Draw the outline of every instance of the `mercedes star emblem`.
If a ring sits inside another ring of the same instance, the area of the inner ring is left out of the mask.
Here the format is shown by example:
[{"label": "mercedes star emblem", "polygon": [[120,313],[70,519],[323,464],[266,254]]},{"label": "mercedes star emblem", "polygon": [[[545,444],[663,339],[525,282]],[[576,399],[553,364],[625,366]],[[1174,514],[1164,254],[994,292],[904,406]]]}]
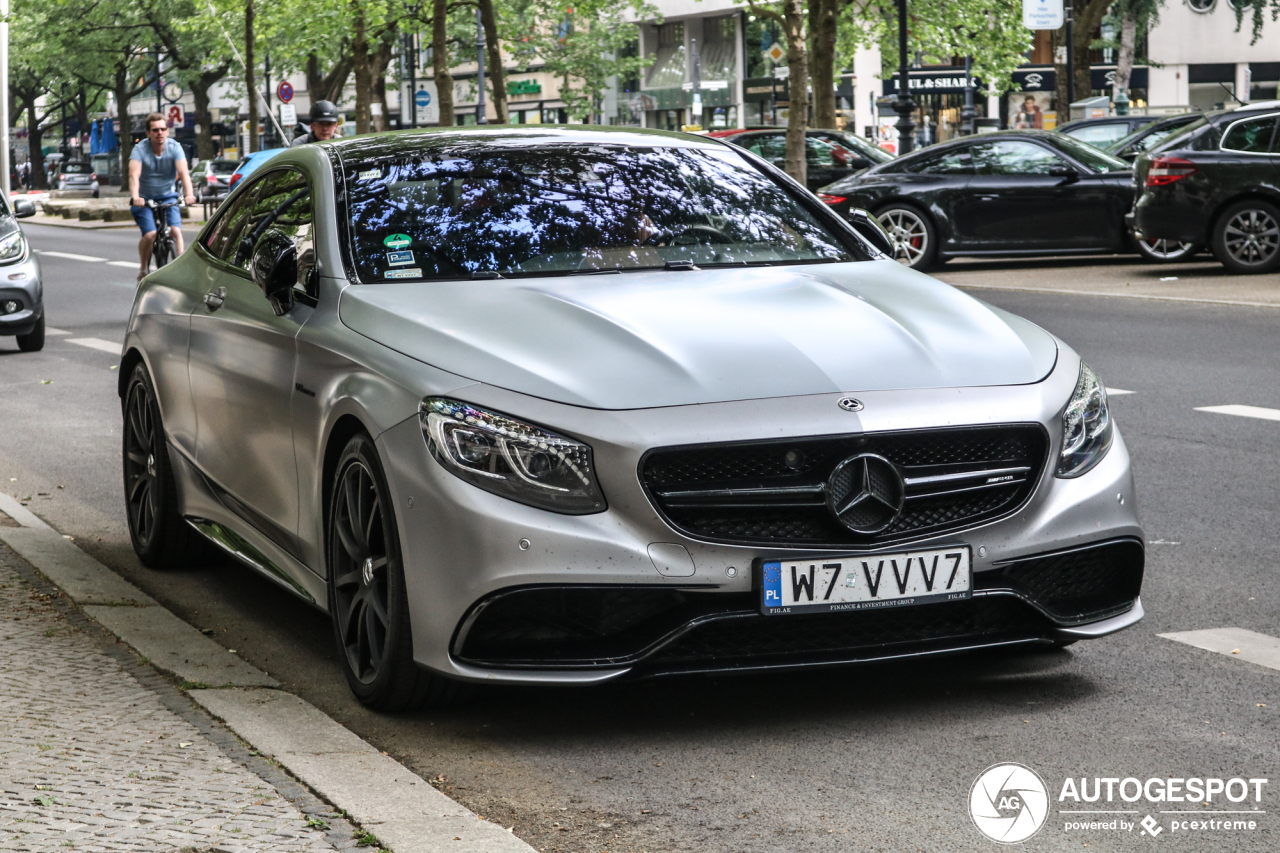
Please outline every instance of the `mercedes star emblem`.
[{"label": "mercedes star emblem", "polygon": [[838,402],[838,406],[842,409],[849,412],[855,412],[860,411],[864,408],[864,404],[858,399],[850,397],[843,397]]},{"label": "mercedes star emblem", "polygon": [[884,457],[873,454],[862,454],[845,459],[834,470],[826,484],[826,498],[829,509],[839,522],[851,531],[862,534],[873,534],[884,530],[896,519],[904,504],[904,482],[896,467]]}]

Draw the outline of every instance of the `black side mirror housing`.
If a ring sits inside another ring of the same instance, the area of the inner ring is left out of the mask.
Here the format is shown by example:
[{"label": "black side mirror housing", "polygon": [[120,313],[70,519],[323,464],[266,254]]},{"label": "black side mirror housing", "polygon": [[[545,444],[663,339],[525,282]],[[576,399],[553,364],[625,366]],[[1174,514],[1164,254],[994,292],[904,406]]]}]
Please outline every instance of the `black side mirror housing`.
[{"label": "black side mirror housing", "polygon": [[896,250],[893,239],[885,229],[878,218],[865,209],[854,208],[849,211],[848,219],[853,228],[879,251],[891,258],[895,257]]},{"label": "black side mirror housing", "polygon": [[298,276],[297,249],[293,239],[276,229],[269,229],[259,239],[253,252],[250,264],[251,277],[269,301],[276,315],[283,315],[293,308],[293,292]]},{"label": "black side mirror housing", "polygon": [[15,218],[26,218],[36,215],[37,211],[35,204],[28,199],[15,199],[12,206]]},{"label": "black side mirror housing", "polygon": [[1079,172],[1073,167],[1066,164],[1061,166],[1054,166],[1050,168],[1049,173],[1050,177],[1058,177],[1067,179],[1068,183],[1079,180]]}]

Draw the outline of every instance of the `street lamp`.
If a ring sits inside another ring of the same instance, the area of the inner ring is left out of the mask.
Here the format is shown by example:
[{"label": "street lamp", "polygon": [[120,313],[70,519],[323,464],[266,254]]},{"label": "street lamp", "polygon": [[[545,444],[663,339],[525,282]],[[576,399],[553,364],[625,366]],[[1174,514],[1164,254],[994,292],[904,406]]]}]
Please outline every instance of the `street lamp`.
[{"label": "street lamp", "polygon": [[478,72],[478,99],[476,109],[476,115],[477,125],[487,125],[485,94],[485,73],[484,62],[485,40],[481,10],[477,4],[476,13],[476,28],[477,36],[476,41]]},{"label": "street lamp", "polygon": [[961,126],[963,135],[972,135],[975,129],[974,124],[975,113],[974,102],[974,89],[971,71],[972,56],[965,56],[965,65],[964,105],[961,111]]},{"label": "street lamp", "polygon": [[416,77],[417,46],[416,44],[418,5],[410,4],[406,8],[414,24],[412,31],[405,35],[404,49],[407,58],[409,82],[409,128],[417,128]]},{"label": "street lamp", "polygon": [[896,126],[899,138],[899,155],[910,153],[913,146],[913,133],[915,125],[911,119],[917,104],[911,99],[909,89],[909,62],[907,50],[907,0],[897,0],[899,28],[900,76],[897,101],[892,109],[900,115]]}]

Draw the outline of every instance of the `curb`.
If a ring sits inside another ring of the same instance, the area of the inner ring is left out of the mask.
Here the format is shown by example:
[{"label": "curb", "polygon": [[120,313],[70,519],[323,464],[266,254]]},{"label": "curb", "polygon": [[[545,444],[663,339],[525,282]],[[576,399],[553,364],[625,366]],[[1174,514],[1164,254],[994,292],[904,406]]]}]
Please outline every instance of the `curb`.
[{"label": "curb", "polygon": [[1271,302],[1164,295],[1121,293],[1116,292],[1058,289],[1040,287],[987,284],[958,284],[939,279],[945,284],[964,290],[988,290],[1072,296],[1090,296],[1196,304],[1207,304],[1262,308],[1280,308],[1280,302]]},{"label": "curb", "polygon": [[268,756],[321,797],[375,835],[385,849],[431,853],[533,853],[533,848],[500,825],[480,818],[307,702],[284,691],[274,679],[218,645],[80,549],[7,494],[0,494],[0,509],[21,527],[0,527],[0,539],[61,591],[75,606],[157,668],[185,681],[219,686],[188,690],[185,695],[264,756]]}]

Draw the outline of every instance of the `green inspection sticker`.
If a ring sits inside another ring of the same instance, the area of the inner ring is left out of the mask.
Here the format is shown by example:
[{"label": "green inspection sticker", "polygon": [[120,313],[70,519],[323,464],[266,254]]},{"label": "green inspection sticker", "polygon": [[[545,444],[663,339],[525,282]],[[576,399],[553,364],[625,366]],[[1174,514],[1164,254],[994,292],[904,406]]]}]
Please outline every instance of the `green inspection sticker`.
[{"label": "green inspection sticker", "polygon": [[412,240],[407,234],[393,234],[384,239],[384,245],[392,249],[399,249],[411,245]]}]

